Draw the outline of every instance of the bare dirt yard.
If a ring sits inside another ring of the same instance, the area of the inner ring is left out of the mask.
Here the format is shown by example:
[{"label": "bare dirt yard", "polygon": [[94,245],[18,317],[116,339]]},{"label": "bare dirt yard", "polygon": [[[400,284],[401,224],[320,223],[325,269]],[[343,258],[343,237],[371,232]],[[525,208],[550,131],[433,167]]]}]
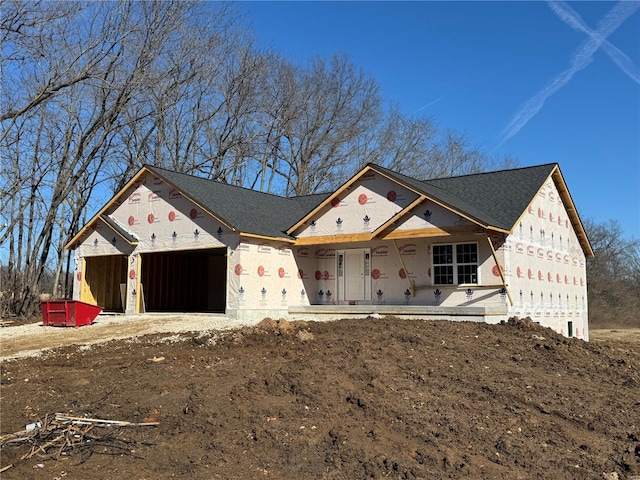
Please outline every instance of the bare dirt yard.
[{"label": "bare dirt yard", "polygon": [[[259,326],[219,331],[207,329],[196,332],[149,333],[163,318],[148,319],[149,325],[114,322],[73,329],[35,326],[36,334],[10,335],[11,326],[1,329],[1,438],[5,440],[35,421],[48,426],[53,414],[153,424],[126,427],[77,425],[48,437],[36,427],[23,441],[5,442],[0,452],[3,479],[216,479],[445,479],[632,479],[640,474],[640,331],[592,332],[592,342],[566,338],[523,319],[500,325],[372,318],[324,323],[264,320]],[[38,353],[43,345],[57,348]]]}]

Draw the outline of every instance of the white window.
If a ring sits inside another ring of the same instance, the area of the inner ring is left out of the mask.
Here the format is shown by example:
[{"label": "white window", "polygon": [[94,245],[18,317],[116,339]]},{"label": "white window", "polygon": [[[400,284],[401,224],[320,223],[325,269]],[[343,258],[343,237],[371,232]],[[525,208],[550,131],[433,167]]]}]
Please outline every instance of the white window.
[{"label": "white window", "polygon": [[440,245],[433,245],[433,276],[435,285],[445,285],[478,284],[478,247],[477,243],[462,243],[464,244]]}]

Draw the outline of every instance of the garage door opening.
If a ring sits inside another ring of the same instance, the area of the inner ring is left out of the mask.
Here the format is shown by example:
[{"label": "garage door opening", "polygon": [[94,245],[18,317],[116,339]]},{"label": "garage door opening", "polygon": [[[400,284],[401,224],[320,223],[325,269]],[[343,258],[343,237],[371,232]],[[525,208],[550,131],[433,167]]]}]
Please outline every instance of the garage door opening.
[{"label": "garage door opening", "polygon": [[123,301],[125,297],[125,291],[127,279],[127,257],[123,255],[106,255],[106,256],[84,257],[84,276],[81,288],[81,301],[94,305],[102,306],[104,312],[123,312],[124,308]]},{"label": "garage door opening", "polygon": [[142,254],[142,271],[141,280],[145,312],[203,312],[224,313],[226,304],[227,268],[226,248],[200,250]]}]

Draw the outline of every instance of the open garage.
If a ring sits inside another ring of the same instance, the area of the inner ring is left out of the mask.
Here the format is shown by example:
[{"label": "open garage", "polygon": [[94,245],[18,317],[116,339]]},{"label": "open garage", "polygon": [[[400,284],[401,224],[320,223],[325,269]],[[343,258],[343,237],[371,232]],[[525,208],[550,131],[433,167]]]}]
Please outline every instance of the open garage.
[{"label": "open garage", "polygon": [[143,297],[142,311],[151,312],[207,312],[224,313],[226,301],[226,252],[226,247],[201,250],[191,250],[151,253],[142,254],[141,284]]},{"label": "open garage", "polygon": [[123,298],[125,298],[125,294],[127,270],[127,257],[124,255],[102,255],[104,256],[85,257],[84,276],[82,284],[82,301],[95,305],[101,306],[105,311],[118,312],[124,312]]}]

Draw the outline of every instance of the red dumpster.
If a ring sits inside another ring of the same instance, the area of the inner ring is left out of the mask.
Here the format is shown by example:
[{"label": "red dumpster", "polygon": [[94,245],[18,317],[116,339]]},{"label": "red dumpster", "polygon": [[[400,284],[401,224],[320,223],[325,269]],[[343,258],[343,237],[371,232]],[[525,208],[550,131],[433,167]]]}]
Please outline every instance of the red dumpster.
[{"label": "red dumpster", "polygon": [[77,327],[85,325],[90,325],[101,312],[103,307],[101,307],[74,300],[50,300],[41,302],[41,307],[44,326],[72,326]]}]

